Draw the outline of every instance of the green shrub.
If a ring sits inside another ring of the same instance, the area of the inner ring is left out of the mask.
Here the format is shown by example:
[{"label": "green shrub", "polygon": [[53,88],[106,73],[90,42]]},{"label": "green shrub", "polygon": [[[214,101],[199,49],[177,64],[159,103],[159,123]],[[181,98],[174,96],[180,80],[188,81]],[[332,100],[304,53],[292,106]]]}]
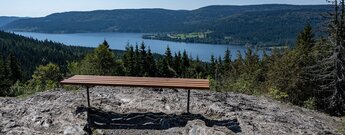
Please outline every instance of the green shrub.
[{"label": "green shrub", "polygon": [[309,98],[308,100],[304,101],[304,105],[302,105],[306,108],[314,110],[317,108],[316,103],[316,98],[314,97]]},{"label": "green shrub", "polygon": [[285,92],[281,92],[278,88],[274,87],[270,87],[268,90],[268,95],[274,99],[281,101],[285,101],[288,97],[289,95]]},{"label": "green shrub", "polygon": [[26,89],[25,85],[21,83],[20,83],[18,80],[15,84],[10,87],[8,95],[12,97],[15,97],[21,95],[25,93]]}]

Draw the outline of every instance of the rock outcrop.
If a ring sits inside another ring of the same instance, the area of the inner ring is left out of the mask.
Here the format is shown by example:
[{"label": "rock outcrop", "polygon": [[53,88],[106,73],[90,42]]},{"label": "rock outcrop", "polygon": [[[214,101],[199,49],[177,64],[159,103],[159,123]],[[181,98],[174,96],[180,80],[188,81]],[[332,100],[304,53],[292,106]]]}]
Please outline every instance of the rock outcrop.
[{"label": "rock outcrop", "polygon": [[[127,114],[126,119],[148,120],[152,119],[152,123],[140,121],[143,125],[148,124],[154,125],[153,121],[163,124],[164,128],[140,129],[131,128],[103,129],[97,129],[93,131],[99,134],[163,134],[167,135],[184,134],[196,135],[203,134],[216,135],[239,134],[249,135],[256,134],[270,135],[285,134],[341,134],[339,131],[339,118],[331,117],[321,113],[298,107],[282,103],[263,97],[258,97],[239,94],[191,90],[191,102],[190,110],[195,119],[190,118],[184,114],[186,110],[187,94],[186,90],[129,88],[117,87],[93,87],[90,91],[91,104],[94,108],[115,116],[118,114]],[[50,91],[39,93],[24,99],[12,98],[0,98],[0,134],[62,134],[70,135],[85,134],[83,130],[86,123],[86,93],[84,90],[76,91],[66,91],[62,89],[58,89]],[[136,113],[150,114],[140,117],[132,115]],[[131,116],[136,118],[127,118]],[[120,119],[112,119],[115,121]],[[168,123],[173,121],[176,123]]]}]

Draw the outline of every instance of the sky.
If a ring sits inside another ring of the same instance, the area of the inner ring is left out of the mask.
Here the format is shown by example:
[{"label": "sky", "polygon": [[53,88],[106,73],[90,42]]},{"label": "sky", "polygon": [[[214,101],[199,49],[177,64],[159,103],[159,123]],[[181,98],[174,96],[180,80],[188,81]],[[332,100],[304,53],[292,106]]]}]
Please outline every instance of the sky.
[{"label": "sky", "polygon": [[53,13],[71,11],[86,11],[97,10],[120,9],[127,9],[150,8],[180,9],[191,10],[210,5],[243,5],[266,4],[285,4],[304,5],[308,5],[327,4],[325,0],[1,0],[0,5],[0,16],[9,16],[32,17],[42,17]]}]

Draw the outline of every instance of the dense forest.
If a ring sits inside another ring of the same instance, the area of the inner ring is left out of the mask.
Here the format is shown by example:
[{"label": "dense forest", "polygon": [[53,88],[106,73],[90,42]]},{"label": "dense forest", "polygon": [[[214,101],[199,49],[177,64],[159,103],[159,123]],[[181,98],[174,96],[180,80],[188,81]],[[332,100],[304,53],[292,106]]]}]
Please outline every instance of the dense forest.
[{"label": "dense forest", "polygon": [[[187,33],[212,31],[213,33],[208,35],[207,39],[200,39],[196,38],[182,41],[189,42],[202,42],[220,44],[244,44],[246,43],[263,45],[282,44],[293,44],[296,38],[296,35],[306,22],[310,22],[312,26],[316,27],[324,24],[324,18],[319,15],[331,10],[329,5],[295,6],[297,5],[252,5],[248,6],[210,6],[192,10],[176,10],[154,9],[131,9],[109,10],[103,10],[87,12],[70,12],[53,14],[45,17],[21,19],[10,23],[2,27],[2,29],[20,31],[40,32],[49,33],[68,33],[91,32],[130,32],[153,33]],[[314,31],[319,33],[322,29]]]},{"label": "dense forest", "polygon": [[0,57],[6,58],[12,56],[20,62],[22,73],[23,80],[27,80],[30,79],[32,74],[37,66],[47,64],[51,62],[58,64],[62,67],[63,71],[67,71],[67,61],[76,60],[81,59],[86,53],[91,51],[91,48],[82,47],[68,46],[48,40],[42,41],[17,35],[12,33],[8,33],[0,30]]},{"label": "dense forest", "polygon": [[[226,49],[224,57],[215,58],[213,55],[210,62],[202,62],[197,58],[192,58],[188,56],[186,51],[173,53],[168,46],[165,53],[162,57],[154,57],[149,46],[144,43],[137,45],[127,45],[125,52],[121,54],[113,51],[109,48],[109,44],[105,41],[96,48],[92,50],[69,47],[59,44],[49,42],[30,39],[34,43],[38,45],[43,44],[56,44],[57,48],[64,48],[67,50],[60,50],[67,54],[61,55],[54,51],[48,54],[57,56],[59,61],[53,61],[56,59],[47,59],[45,63],[39,63],[29,81],[21,81],[21,73],[27,70],[19,67],[22,63],[21,58],[6,51],[2,51],[3,59],[0,59],[0,76],[1,80],[0,87],[0,96],[16,96],[26,94],[31,94],[38,91],[48,90],[59,86],[58,82],[65,77],[77,74],[102,75],[114,75],[164,77],[195,78],[207,78],[211,80],[211,86],[213,91],[228,91],[256,95],[264,95],[280,101],[290,103],[308,108],[325,112],[337,116],[345,116],[345,56],[345,5],[336,1],[334,6],[334,12],[328,15],[329,25],[323,26],[328,32],[328,36],[324,38],[315,37],[315,29],[308,22],[301,31],[296,35],[297,39],[293,48],[273,50],[270,55],[264,54],[263,58],[259,58],[257,51],[248,48],[244,56],[238,52],[231,52]],[[12,42],[24,42],[23,37],[8,33],[2,32],[2,36],[14,39]],[[33,45],[23,50],[20,54],[28,57],[30,56],[25,54],[33,50],[37,46]],[[61,70],[62,64],[60,62],[67,63],[67,74]],[[237,60],[231,60],[231,55],[237,55]],[[4,44],[4,48],[14,45],[10,43]],[[38,56],[34,58],[40,59],[44,56]],[[37,48],[36,52],[45,48]],[[69,49],[76,49],[70,53]],[[74,56],[70,60],[68,56]]]}]

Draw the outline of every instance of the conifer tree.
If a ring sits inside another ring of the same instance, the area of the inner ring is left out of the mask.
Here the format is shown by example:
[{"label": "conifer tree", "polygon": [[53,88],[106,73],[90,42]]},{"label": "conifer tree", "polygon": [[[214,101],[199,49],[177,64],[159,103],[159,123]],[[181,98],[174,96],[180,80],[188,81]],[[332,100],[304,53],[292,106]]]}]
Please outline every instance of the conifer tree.
[{"label": "conifer tree", "polygon": [[173,59],[171,51],[168,45],[165,52],[165,58],[164,56],[165,60],[166,64],[167,63],[169,67],[172,67],[173,63]]},{"label": "conifer tree", "polygon": [[138,45],[136,43],[134,54],[134,64],[133,69],[134,67],[133,73],[134,71],[134,76],[142,76],[141,67],[140,60],[141,62],[140,58],[140,54]]},{"label": "conifer tree", "polygon": [[147,59],[147,63],[149,67],[148,72],[148,76],[154,77],[154,75],[155,77],[157,73],[156,73],[157,71],[155,59],[154,60],[153,56],[151,52],[151,50],[152,49],[148,48]]},{"label": "conifer tree", "polygon": [[148,76],[148,71],[149,73],[148,69],[149,71],[149,66],[147,62],[147,55],[146,48],[144,42],[142,42],[140,48],[140,68],[141,76]]},{"label": "conifer tree", "polygon": [[195,62],[193,62],[192,70],[193,74],[193,76],[191,77],[196,78],[202,78],[204,77],[205,69],[202,63],[199,58],[199,56],[197,56]]},{"label": "conifer tree", "polygon": [[131,55],[130,48],[130,46],[128,42],[125,48],[125,53],[124,53],[122,61],[123,61],[123,65],[125,70],[125,75],[130,75],[130,69],[131,71],[130,67],[131,69],[130,60],[132,59],[133,55]]},{"label": "conifer tree", "polygon": [[95,66],[98,71],[99,74],[102,75],[111,75],[115,74],[113,72],[116,67],[115,66],[115,60],[116,56],[115,55],[111,50],[109,47],[108,43],[105,41],[104,40],[103,44],[99,45],[94,51],[94,56],[93,63],[95,63]]},{"label": "conifer tree", "polygon": [[225,71],[229,71],[231,68],[231,53],[229,49],[227,47],[227,50],[225,52],[224,59],[223,68]]},{"label": "conifer tree", "polygon": [[117,68],[115,61],[116,57],[115,53],[112,52],[110,48],[107,47],[110,45],[106,45],[107,43],[105,42],[106,44],[101,44],[90,53],[86,55],[84,59],[82,61],[80,67],[74,67],[79,69],[83,71],[79,72],[82,74],[97,75],[114,75]]},{"label": "conifer tree", "polygon": [[134,65],[135,66],[134,50],[133,46],[128,44],[127,44],[125,53],[124,54],[123,58],[123,62],[125,70],[125,74],[129,76],[135,76],[136,74],[135,69]]},{"label": "conifer tree", "polygon": [[182,67],[181,72],[183,77],[188,77],[189,75],[189,71],[188,71],[190,67],[190,61],[187,53],[186,50],[184,50],[182,56]]},{"label": "conifer tree", "polygon": [[182,61],[181,55],[180,51],[176,54],[175,52],[174,61],[173,67],[177,74],[178,75],[180,76],[181,74],[181,69],[182,65],[181,67]]},{"label": "conifer tree", "polygon": [[234,70],[234,75],[238,75],[241,74],[241,73],[243,66],[244,61],[243,58],[242,54],[239,50],[237,53],[237,58],[234,63],[235,71]]},{"label": "conifer tree", "polygon": [[252,48],[247,48],[247,49],[244,61],[243,60],[244,68],[245,72],[248,73],[252,73],[259,69],[259,56],[255,53],[253,52]]},{"label": "conifer tree", "polygon": [[10,54],[7,61],[8,61],[8,66],[10,70],[9,77],[11,78],[9,78],[12,82],[13,85],[16,81],[20,81],[22,80],[21,69],[18,61],[14,55]]},{"label": "conifer tree", "polygon": [[220,55],[218,58],[218,64],[221,66],[223,63],[223,61]]},{"label": "conifer tree", "polygon": [[213,54],[211,54],[210,64],[208,74],[209,72],[209,74],[212,78],[215,77],[215,71],[217,67],[216,66],[216,61]]},{"label": "conifer tree", "polygon": [[323,58],[318,60],[314,66],[311,66],[312,71],[311,74],[315,80],[317,88],[317,92],[322,94],[320,94],[319,98],[324,100],[319,100],[318,104],[322,106],[321,108],[326,108],[324,110],[333,115],[340,116],[345,114],[345,6],[344,0],[339,1],[335,0],[333,2],[335,9],[334,13],[331,15],[333,19],[329,27],[330,39],[329,43],[325,44],[326,48],[330,48],[329,51],[324,54],[319,54],[325,58]]},{"label": "conifer tree", "polygon": [[[105,39],[102,44],[103,45],[104,45],[108,48],[110,48],[110,47],[107,41]],[[108,50],[112,51],[110,49]]]},{"label": "conifer tree", "polygon": [[0,96],[6,96],[8,93],[8,91],[11,85],[10,84],[10,80],[8,79],[9,77],[7,71],[8,73],[7,69],[7,65],[3,57],[0,54],[0,81],[1,79],[0,84]]},{"label": "conifer tree", "polygon": [[157,65],[159,70],[159,76],[164,77],[173,77],[174,75],[172,71],[172,68],[169,67],[165,58],[159,60]]}]

